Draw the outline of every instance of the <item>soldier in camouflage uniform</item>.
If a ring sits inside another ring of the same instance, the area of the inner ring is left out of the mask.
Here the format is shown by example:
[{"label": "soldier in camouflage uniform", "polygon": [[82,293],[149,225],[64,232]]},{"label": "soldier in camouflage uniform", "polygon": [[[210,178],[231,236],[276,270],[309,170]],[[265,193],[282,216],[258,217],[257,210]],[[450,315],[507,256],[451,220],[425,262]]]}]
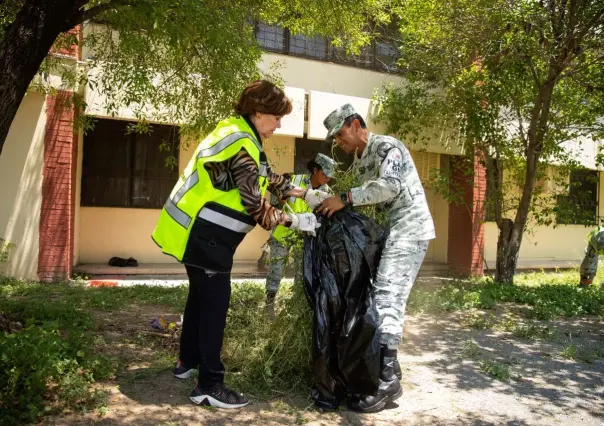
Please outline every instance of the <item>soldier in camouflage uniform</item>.
[{"label": "soldier in camouflage uniform", "polygon": [[[292,231],[288,228],[281,226],[277,226],[272,232],[268,242],[270,250],[270,262],[265,285],[267,298],[266,303],[269,316],[274,318],[274,302],[277,295],[287,262],[287,259],[291,248],[289,240],[292,235]],[[328,183],[332,180],[335,173],[336,161],[323,154],[319,153],[315,158],[308,163],[307,167],[310,174],[293,175],[291,178],[293,185],[303,188],[311,188],[327,193],[331,193]],[[294,213],[303,213],[312,212],[312,208],[307,205],[304,200],[292,197],[286,201]],[[286,213],[289,210],[285,208]]]},{"label": "soldier in camouflage uniform", "polygon": [[351,401],[350,408],[364,412],[373,412],[382,409],[386,404],[403,395],[400,383],[400,367],[397,361],[397,348],[401,341],[406,303],[431,239],[435,238],[434,224],[428,206],[423,187],[409,151],[402,142],[393,137],[373,134],[368,131],[363,119],[349,103],[330,113],[323,123],[328,130],[327,141],[333,141],[349,154],[355,153],[360,159],[357,170],[363,185],[323,201],[317,212],[329,215],[347,206],[378,205],[388,212],[388,232],[374,285],[379,324],[382,366],[380,374],[380,386],[377,395],[361,396]]},{"label": "soldier in camouflage uniform", "polygon": [[588,234],[588,244],[585,252],[585,256],[580,266],[580,280],[579,285],[585,287],[592,284],[597,272],[598,267],[599,255],[604,253],[604,227],[598,227]]}]

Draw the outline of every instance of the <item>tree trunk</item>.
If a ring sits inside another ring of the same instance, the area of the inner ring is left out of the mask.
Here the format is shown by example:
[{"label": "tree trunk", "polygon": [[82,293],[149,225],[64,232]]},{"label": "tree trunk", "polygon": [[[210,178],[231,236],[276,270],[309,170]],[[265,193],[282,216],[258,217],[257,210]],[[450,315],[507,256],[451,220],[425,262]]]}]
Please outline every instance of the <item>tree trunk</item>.
[{"label": "tree trunk", "polygon": [[496,266],[495,282],[503,284],[513,284],[514,275],[516,270],[519,252],[523,234],[523,230],[519,230],[514,226],[514,222],[507,218],[502,220],[501,228],[498,236]]},{"label": "tree trunk", "polygon": [[59,34],[70,29],[68,22],[74,11],[74,1],[62,0],[58,1],[44,0],[26,0],[14,21],[7,29],[0,44],[0,155],[12,122],[21,102],[27,91],[29,85]]}]

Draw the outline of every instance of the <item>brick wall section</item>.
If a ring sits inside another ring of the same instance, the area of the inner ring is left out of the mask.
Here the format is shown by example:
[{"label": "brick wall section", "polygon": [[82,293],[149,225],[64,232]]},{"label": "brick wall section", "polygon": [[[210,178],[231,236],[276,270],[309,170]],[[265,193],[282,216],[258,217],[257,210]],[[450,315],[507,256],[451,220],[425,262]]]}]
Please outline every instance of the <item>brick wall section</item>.
[{"label": "brick wall section", "polygon": [[76,37],[77,42],[69,47],[70,48],[63,47],[57,50],[51,47],[50,52],[73,57],[77,59],[81,59],[81,48],[82,26],[78,25],[69,31],[67,33]]},{"label": "brick wall section", "polygon": [[471,276],[481,276],[484,272],[484,235],[486,212],[486,198],[487,180],[485,162],[480,157],[476,156],[474,160],[473,204],[472,237],[473,235],[472,245]]},{"label": "brick wall section", "polygon": [[486,185],[486,172],[483,164],[476,158],[472,160],[462,157],[450,156],[451,176],[451,191],[461,192],[462,202],[449,205],[449,222],[448,261],[451,271],[457,274],[467,276],[482,275],[484,270],[484,228]]},{"label": "brick wall section", "polygon": [[73,96],[72,92],[61,91],[55,96],[48,96],[47,101],[47,119],[44,143],[44,158],[42,192],[42,203],[40,219],[40,232],[38,270],[39,280],[46,282],[62,281],[69,278],[71,274],[73,255],[75,200],[75,181],[77,162],[77,136],[74,132],[74,122],[75,114],[73,108],[65,105],[66,100]]}]

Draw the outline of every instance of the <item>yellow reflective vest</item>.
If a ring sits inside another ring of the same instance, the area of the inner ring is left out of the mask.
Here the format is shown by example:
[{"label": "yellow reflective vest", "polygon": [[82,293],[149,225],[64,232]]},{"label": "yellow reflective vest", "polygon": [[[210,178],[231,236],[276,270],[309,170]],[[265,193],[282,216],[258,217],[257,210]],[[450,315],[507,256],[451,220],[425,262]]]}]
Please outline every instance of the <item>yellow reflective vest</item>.
[{"label": "yellow reflective vest", "polygon": [[206,167],[210,163],[217,163],[225,161],[236,155],[241,149],[245,149],[259,167],[259,183],[262,196],[264,196],[268,183],[267,179],[268,167],[262,147],[249,123],[243,117],[233,117],[220,122],[213,132],[200,142],[187,166],[173,189],[162,210],[152,237],[165,254],[171,255],[181,262],[218,272],[230,272],[236,248],[248,232],[254,228],[256,223],[246,211],[237,186],[225,192],[214,187]]},{"label": "yellow reflective vest", "polygon": [[[312,212],[312,210],[302,198],[291,197],[287,199],[286,203],[290,206],[294,213],[301,213]],[[289,228],[281,225],[279,225],[272,231],[272,235],[278,242],[284,243],[293,231]],[[292,182],[295,187],[306,188],[309,186],[309,175],[293,175],[291,179]],[[287,213],[289,210],[285,207],[283,210]]]}]

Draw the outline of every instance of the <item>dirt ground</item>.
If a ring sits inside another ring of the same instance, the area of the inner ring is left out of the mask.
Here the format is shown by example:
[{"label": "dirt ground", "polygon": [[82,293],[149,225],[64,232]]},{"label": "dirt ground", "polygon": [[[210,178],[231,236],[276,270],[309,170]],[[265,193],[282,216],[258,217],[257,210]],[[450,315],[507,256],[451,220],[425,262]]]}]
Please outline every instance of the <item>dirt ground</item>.
[{"label": "dirt ground", "polygon": [[[502,331],[469,329],[463,326],[463,314],[449,314],[436,317],[424,315],[407,316],[405,338],[399,352],[399,359],[403,368],[405,393],[396,403],[377,414],[361,415],[344,409],[329,413],[321,413],[312,408],[311,401],[303,399],[262,401],[252,397],[253,403],[242,410],[223,410],[203,408],[193,405],[187,398],[193,383],[180,381],[172,377],[168,364],[158,371],[148,368],[150,355],[142,346],[122,343],[124,335],[143,337],[149,333],[148,318],[161,312],[158,307],[146,306],[130,312],[96,315],[106,342],[107,351],[120,354],[127,370],[134,373],[126,377],[119,376],[109,385],[99,385],[109,392],[106,408],[92,412],[47,418],[42,424],[69,425],[97,424],[102,425],[275,425],[279,424],[336,425],[406,425],[425,424],[448,425],[604,425],[604,363],[601,359],[591,359],[587,362],[564,358],[560,353],[570,345],[581,348],[604,348],[604,325],[596,318],[574,319],[547,323],[548,327],[557,331],[556,338],[543,340],[524,340]],[[500,366],[511,375],[508,381],[498,381],[485,371],[492,365]]]}]

